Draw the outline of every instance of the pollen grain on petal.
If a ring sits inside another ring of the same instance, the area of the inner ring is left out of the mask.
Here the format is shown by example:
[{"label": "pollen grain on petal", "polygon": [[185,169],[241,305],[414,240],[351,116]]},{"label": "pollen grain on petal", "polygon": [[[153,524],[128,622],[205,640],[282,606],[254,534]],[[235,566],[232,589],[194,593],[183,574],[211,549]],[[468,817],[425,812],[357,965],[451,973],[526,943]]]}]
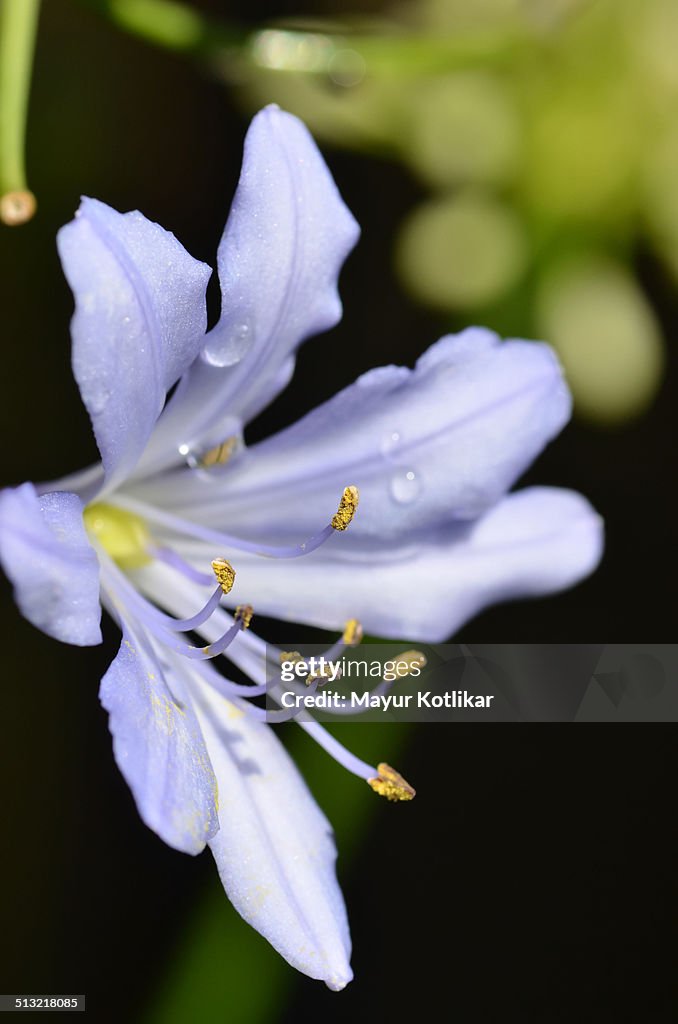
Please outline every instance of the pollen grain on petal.
[{"label": "pollen grain on petal", "polygon": [[213,559],[211,566],[217,580],[224,594],[229,594],[233,587],[236,575],[235,571],[230,563],[223,557]]},{"label": "pollen grain on petal", "polygon": [[416,794],[415,789],[394,769],[386,763],[379,763],[377,767],[378,775],[367,780],[371,788],[378,794],[393,802],[408,801],[412,800]]},{"label": "pollen grain on petal", "polygon": [[359,503],[359,492],[356,486],[351,485],[344,489],[337,511],[333,517],[331,523],[332,528],[336,531],[342,531],[347,529],[353,519]]}]

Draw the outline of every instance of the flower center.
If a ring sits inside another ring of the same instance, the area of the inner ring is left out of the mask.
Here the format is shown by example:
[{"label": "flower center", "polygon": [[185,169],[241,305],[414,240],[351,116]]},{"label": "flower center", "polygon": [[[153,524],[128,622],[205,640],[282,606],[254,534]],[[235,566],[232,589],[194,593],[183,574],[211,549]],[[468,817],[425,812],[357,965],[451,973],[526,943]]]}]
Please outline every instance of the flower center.
[{"label": "flower center", "polygon": [[[85,507],[83,518],[88,533],[104,550],[111,560],[101,559],[102,585],[119,597],[141,626],[172,655],[180,655],[190,660],[203,679],[227,699],[260,697],[269,691],[270,678],[256,685],[231,682],[209,665],[212,659],[224,655],[234,640],[250,626],[253,610],[250,605],[238,605],[231,616],[224,617],[220,598],[230,593],[237,574],[227,558],[217,557],[211,563],[213,577],[197,570],[170,548],[155,545],[146,518],[121,506],[98,502]],[[178,619],[162,611],[138,592],[123,571],[150,564],[155,559],[165,562],[190,580],[203,586],[217,583],[203,607],[190,618]],[[300,726],[333,757],[353,774],[366,780],[375,792],[390,801],[410,801],[416,791],[389,765],[381,763],[375,768],[346,749],[315,720],[298,718]],[[351,486],[344,489],[337,512],[328,526],[311,540],[291,548],[268,548],[267,553],[275,552],[279,557],[293,557],[309,553],[333,532],[346,530],[354,517],[359,498],[357,487]],[[204,637],[201,628],[217,613],[221,615],[225,632],[215,640],[202,646],[195,646],[178,638],[176,634],[194,632]],[[357,619],[351,619],[346,625],[341,638],[324,654],[328,661],[338,657],[345,647],[354,647],[362,641],[362,628]],[[273,711],[247,703],[248,712],[258,721],[281,722],[297,716],[290,710]],[[400,656],[407,666],[426,662],[421,652],[407,651]],[[299,652],[280,652],[280,661],[303,660]],[[324,681],[321,675],[308,678],[314,689]],[[388,689],[393,681],[384,679],[379,689]]]},{"label": "flower center", "polygon": [[151,562],[152,558],[148,551],[151,536],[146,522],[141,516],[116,506],[104,503],[94,503],[86,507],[83,514],[85,526],[90,535],[100,544],[111,558],[123,569],[132,569],[141,567]]}]

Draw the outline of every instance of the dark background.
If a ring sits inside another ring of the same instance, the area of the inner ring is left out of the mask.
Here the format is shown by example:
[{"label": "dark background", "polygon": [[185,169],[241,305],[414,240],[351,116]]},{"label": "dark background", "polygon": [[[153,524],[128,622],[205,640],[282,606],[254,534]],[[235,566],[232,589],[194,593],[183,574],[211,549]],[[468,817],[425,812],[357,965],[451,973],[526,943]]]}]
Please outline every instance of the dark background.
[{"label": "dark background", "polygon": [[[399,766],[419,784],[417,801],[401,808],[376,802],[352,857],[339,861],[353,927],[355,982],[339,996],[296,974],[273,1020],[376,1020],[449,1017],[462,1021],[675,1021],[675,794],[678,760],[673,726],[428,726],[411,735]],[[31,110],[28,162],[40,213],[30,226],[0,233],[0,307],[3,312],[2,422],[4,483],[54,478],[93,459],[94,447],[68,364],[71,300],[55,255],[54,232],[71,217],[82,191],[123,209],[136,207],[174,232],[194,256],[212,263],[237,176],[246,121],[225,89],[187,61],[155,50],[116,31],[86,5],[52,0],[43,13]],[[100,1021],[143,1020],[187,926],[193,906],[218,886],[209,856],[192,860],[168,849],[142,825],[112,760],[106,721],[96,699],[97,684],[118,645],[113,627],[103,649],[68,649],[42,636],[19,617],[5,584],[2,625],[3,712],[0,985],[3,992],[87,992],[90,1017]],[[563,596],[496,607],[467,625],[459,639],[471,642],[672,641],[675,621],[676,476],[673,465],[676,399],[676,299],[648,256],[639,251],[636,263],[670,339],[668,373],[658,401],[642,420],[609,432],[574,422],[531,470],[527,480],[573,487],[588,495],[607,522],[607,555],[597,575]],[[293,385],[249,432],[255,438],[290,421],[374,364],[412,361],[447,327],[405,299],[390,270],[394,227],[420,190],[402,169],[388,162],[325,150],[326,157],[364,235],[341,280],[346,312],[330,350],[323,338],[303,347]],[[309,763],[335,795],[355,782],[320,755]],[[247,1020],[232,1004],[220,1004],[179,1020]],[[239,3],[227,8],[254,21],[282,12],[282,5]],[[244,986],[266,986],[268,953],[261,941],[261,969],[241,981]],[[233,951],[226,943],[209,967],[218,973]]]}]

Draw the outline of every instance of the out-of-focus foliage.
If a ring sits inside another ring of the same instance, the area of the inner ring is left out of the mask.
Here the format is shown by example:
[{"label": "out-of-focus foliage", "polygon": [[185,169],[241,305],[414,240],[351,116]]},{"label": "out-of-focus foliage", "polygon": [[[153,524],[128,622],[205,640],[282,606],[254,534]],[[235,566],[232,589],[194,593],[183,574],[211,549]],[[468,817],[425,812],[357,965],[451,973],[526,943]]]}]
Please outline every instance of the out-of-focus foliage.
[{"label": "out-of-focus foliage", "polygon": [[600,421],[620,421],[645,409],[662,380],[663,342],[654,313],[634,273],[632,260],[639,247],[651,250],[675,279],[678,273],[678,5],[672,0],[410,0],[386,10],[379,21],[270,27],[255,33],[236,61],[232,53],[217,62],[220,72],[235,82],[251,107],[273,100],[302,116],[319,138],[401,161],[431,194],[414,208],[401,227],[394,257],[401,279],[416,299],[452,318],[476,319],[547,338],[557,346],[567,368],[580,412]]}]

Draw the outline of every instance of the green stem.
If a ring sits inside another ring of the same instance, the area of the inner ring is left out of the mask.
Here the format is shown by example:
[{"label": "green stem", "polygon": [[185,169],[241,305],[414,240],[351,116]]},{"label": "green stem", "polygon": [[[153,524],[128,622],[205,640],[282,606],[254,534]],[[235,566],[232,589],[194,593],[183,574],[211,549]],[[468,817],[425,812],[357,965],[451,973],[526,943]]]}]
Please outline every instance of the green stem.
[{"label": "green stem", "polygon": [[26,121],[31,74],[40,0],[0,0],[0,218],[6,223],[22,223],[30,218],[35,208],[35,199],[27,189],[24,156]]}]

